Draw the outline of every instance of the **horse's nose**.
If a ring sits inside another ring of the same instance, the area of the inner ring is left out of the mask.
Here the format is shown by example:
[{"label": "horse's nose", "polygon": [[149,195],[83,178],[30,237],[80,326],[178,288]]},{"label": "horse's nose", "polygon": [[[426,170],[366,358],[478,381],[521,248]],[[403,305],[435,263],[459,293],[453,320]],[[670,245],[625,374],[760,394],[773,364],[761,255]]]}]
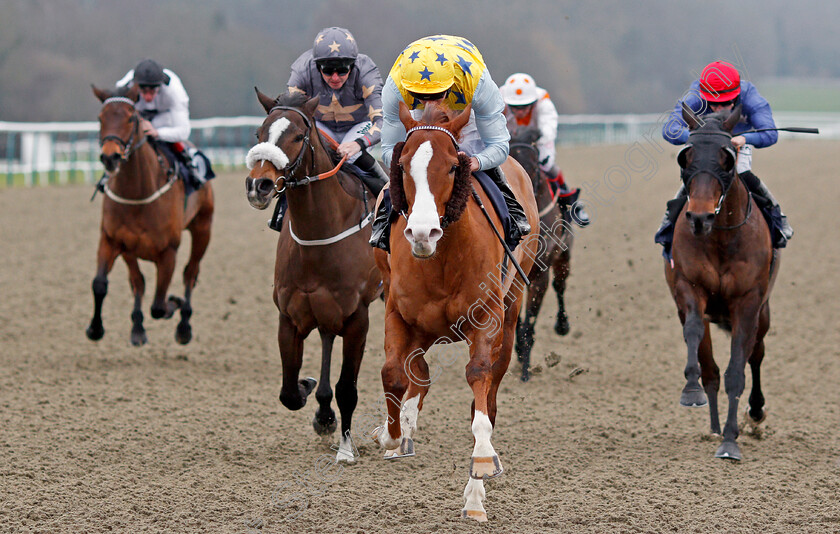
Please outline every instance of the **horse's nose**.
[{"label": "horse's nose", "polygon": [[265,209],[270,203],[272,198],[272,194],[274,190],[274,182],[268,178],[255,178],[247,177],[245,181],[246,189],[246,196],[250,204],[257,209]]},{"label": "horse's nose", "polygon": [[100,154],[100,160],[103,164],[107,172],[114,172],[118,166],[121,156],[116,153],[111,154]]},{"label": "horse's nose", "polygon": [[712,230],[715,214],[707,212],[696,213],[687,210],[686,215],[691,231],[695,235],[708,235]]}]

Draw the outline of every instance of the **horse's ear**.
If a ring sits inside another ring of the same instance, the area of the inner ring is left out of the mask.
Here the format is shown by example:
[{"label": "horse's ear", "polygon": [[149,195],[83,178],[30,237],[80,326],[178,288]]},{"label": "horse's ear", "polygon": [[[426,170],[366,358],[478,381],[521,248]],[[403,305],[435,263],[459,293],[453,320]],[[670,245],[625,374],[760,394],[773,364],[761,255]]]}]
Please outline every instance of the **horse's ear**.
[{"label": "horse's ear", "polygon": [[724,170],[728,172],[732,170],[735,166],[737,155],[733,147],[731,146],[727,146],[725,147],[721,147],[721,151],[719,164]]},{"label": "horse's ear", "polygon": [[452,120],[449,126],[450,130],[457,139],[460,133],[460,132],[465,125],[469,122],[471,111],[471,102],[463,110],[460,115],[459,115]]},{"label": "horse's ear", "polygon": [[255,85],[255,89],[257,96],[258,100],[268,114],[274,106],[274,99],[260,92],[258,88]]},{"label": "horse's ear", "polygon": [[683,119],[687,124],[690,131],[697,129],[702,123],[702,122],[698,117],[685,102],[682,102],[682,115]]},{"label": "horse's ear", "polygon": [[677,161],[679,165],[683,170],[689,165],[693,156],[693,149],[692,145],[688,144],[682,149],[681,149],[677,156]]},{"label": "horse's ear", "polygon": [[126,93],[125,96],[136,103],[139,99],[140,95],[139,90],[139,85],[133,84]]},{"label": "horse's ear", "polygon": [[406,130],[407,131],[416,126],[419,123],[413,119],[407,105],[403,101],[399,101],[399,117]]},{"label": "horse's ear", "polygon": [[304,112],[310,117],[314,117],[314,114],[320,102],[320,96],[315,96],[306,102],[303,107]]},{"label": "horse's ear", "polygon": [[722,128],[726,131],[731,132],[740,119],[741,115],[741,104],[736,105],[732,111],[722,125]]},{"label": "horse's ear", "polygon": [[104,102],[106,99],[110,97],[110,93],[102,89],[97,88],[95,85],[91,84],[92,89],[94,94],[100,101],[100,102]]}]

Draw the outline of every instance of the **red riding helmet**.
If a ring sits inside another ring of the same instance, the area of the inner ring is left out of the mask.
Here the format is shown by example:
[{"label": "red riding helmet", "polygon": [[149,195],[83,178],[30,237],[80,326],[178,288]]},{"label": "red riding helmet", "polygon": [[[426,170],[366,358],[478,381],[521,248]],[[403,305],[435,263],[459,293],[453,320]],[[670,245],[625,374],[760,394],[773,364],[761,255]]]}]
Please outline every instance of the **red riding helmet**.
[{"label": "red riding helmet", "polygon": [[708,102],[727,102],[735,99],[740,93],[740,77],[739,73],[735,67],[729,63],[724,61],[716,61],[709,64],[704,68],[700,77],[700,95]]}]

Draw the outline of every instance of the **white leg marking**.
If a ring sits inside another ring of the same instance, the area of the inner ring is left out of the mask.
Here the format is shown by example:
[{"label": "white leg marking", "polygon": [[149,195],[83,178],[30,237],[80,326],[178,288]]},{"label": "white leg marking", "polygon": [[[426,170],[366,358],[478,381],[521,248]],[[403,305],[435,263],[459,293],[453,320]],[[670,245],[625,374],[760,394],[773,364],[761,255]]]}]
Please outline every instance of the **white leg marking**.
[{"label": "white leg marking", "polygon": [[419,407],[420,393],[410,399],[406,400],[403,404],[401,416],[401,427],[404,436],[411,438],[413,438],[417,428],[417,423],[419,412]]},{"label": "white leg marking", "polygon": [[343,436],[340,439],[339,447],[336,456],[336,462],[345,461],[343,462],[354,463],[356,459],[354,453],[355,448],[349,435]]},{"label": "white leg marking", "polygon": [[491,457],[497,455],[490,441],[492,434],[492,425],[487,415],[476,409],[472,426],[472,430],[475,440],[475,444],[472,457]]},{"label": "white leg marking", "polygon": [[481,522],[487,521],[486,511],[482,503],[485,499],[486,494],[483,481],[478,479],[470,478],[465,488],[464,493],[465,505],[462,511],[463,518],[471,518]]}]

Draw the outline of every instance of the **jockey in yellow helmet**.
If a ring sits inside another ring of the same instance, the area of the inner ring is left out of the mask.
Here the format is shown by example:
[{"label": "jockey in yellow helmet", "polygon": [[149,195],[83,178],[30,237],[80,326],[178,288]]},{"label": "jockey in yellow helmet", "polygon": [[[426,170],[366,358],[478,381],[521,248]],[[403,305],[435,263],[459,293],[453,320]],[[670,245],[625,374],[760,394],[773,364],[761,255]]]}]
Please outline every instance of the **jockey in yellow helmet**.
[{"label": "jockey in yellow helmet", "polygon": [[[404,102],[418,119],[426,102],[437,101],[454,110],[462,110],[470,103],[472,111],[470,121],[461,132],[460,147],[470,157],[471,171],[484,170],[500,188],[513,221],[514,238],[526,235],[531,231],[522,207],[516,200],[499,167],[508,157],[510,137],[503,112],[504,106],[498,86],[494,83],[479,51],[471,42],[461,37],[445,35],[434,35],[417,40],[406,47],[398,57],[391,69],[382,91],[383,115],[382,140],[382,159],[386,166],[390,166],[394,145],[405,140],[406,130],[399,118],[399,101]],[[374,225],[371,243],[382,248],[388,247],[382,240],[389,213],[378,213]]]}]

